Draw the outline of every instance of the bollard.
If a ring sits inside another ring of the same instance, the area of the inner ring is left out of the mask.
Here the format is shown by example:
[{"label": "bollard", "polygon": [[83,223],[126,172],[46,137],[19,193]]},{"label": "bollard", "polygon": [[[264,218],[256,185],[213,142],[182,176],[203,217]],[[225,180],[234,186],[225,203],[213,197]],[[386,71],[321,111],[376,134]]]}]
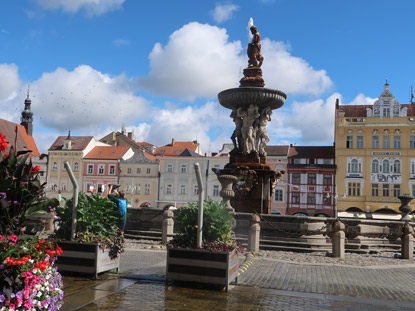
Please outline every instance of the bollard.
[{"label": "bollard", "polygon": [[163,212],[162,232],[162,243],[165,244],[169,242],[172,238],[174,225],[174,212],[171,210],[167,210]]},{"label": "bollard", "polygon": [[332,228],[333,232],[332,241],[332,257],[340,258],[344,258],[345,256],[345,231],[344,233],[345,226],[341,221],[337,220],[333,223]]},{"label": "bollard", "polygon": [[251,221],[248,234],[248,251],[253,252],[258,252],[259,250],[260,236],[260,218],[257,214],[253,214],[251,218]]},{"label": "bollard", "polygon": [[402,229],[401,246],[401,259],[413,259],[413,254],[414,246],[413,239],[414,241],[413,233],[413,229],[411,225],[407,222],[406,222]]}]

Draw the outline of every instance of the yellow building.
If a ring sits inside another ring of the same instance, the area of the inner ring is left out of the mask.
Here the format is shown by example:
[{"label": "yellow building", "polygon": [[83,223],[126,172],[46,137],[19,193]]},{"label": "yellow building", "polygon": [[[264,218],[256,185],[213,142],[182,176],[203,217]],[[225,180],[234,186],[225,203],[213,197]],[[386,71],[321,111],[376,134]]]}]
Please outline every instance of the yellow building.
[{"label": "yellow building", "polygon": [[386,81],[383,92],[373,105],[340,105],[337,99],[335,113],[335,152],[337,168],[337,193],[338,197],[337,204],[338,211],[365,212],[397,212],[400,205],[397,196],[401,194],[415,194],[415,103],[405,104],[400,104],[389,90],[389,85]]}]

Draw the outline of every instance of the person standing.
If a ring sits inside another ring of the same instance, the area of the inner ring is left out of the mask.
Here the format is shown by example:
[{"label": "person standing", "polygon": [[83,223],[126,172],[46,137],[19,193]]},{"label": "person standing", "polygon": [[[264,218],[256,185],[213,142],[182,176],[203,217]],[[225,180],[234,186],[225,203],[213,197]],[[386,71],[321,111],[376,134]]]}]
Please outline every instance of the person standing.
[{"label": "person standing", "polygon": [[110,187],[108,193],[108,198],[116,204],[118,208],[119,214],[118,225],[119,229],[123,232],[125,231],[127,216],[127,204],[128,202],[126,198],[125,200],[125,194],[123,191],[119,191],[116,189],[114,189],[114,185],[110,185]]}]

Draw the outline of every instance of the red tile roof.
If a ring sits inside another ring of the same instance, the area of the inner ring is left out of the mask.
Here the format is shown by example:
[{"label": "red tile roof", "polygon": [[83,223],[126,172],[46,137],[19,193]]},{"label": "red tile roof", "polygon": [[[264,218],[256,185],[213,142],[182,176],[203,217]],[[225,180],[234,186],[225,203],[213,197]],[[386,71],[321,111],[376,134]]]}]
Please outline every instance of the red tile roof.
[{"label": "red tile roof", "polygon": [[289,152],[288,155],[289,158],[309,158],[313,159],[320,158],[334,158],[335,156],[335,147],[333,146],[290,146]]},{"label": "red tile roof", "polygon": [[289,147],[291,146],[287,145],[271,145],[269,146],[265,146],[265,150],[268,156],[286,156],[288,155]]},{"label": "red tile roof", "polygon": [[156,156],[153,155],[145,151],[143,151],[144,156],[150,160],[155,160],[157,159]]},{"label": "red tile roof", "polygon": [[85,159],[119,159],[131,148],[128,146],[97,146],[92,149],[84,158]]},{"label": "red tile roof", "polygon": [[[93,136],[71,136],[72,144],[72,149],[70,150],[84,150],[93,138]],[[67,137],[68,136],[58,136],[58,137],[49,149],[50,150],[61,150],[63,149],[64,141]]]},{"label": "red tile roof", "polygon": [[160,156],[179,156],[185,149],[189,149],[191,151],[196,152],[199,146],[199,144],[194,142],[175,142],[174,140],[174,142],[158,148],[155,153],[155,155]]},{"label": "red tile roof", "polygon": [[[34,140],[32,136],[27,135],[25,128],[21,125],[2,119],[0,119],[0,132],[6,137],[6,141],[9,143],[9,147],[15,145],[15,140],[17,143],[17,151],[27,150],[31,150],[32,155],[36,156],[40,156],[38,149]],[[17,140],[16,137],[16,127],[17,129]]]}]

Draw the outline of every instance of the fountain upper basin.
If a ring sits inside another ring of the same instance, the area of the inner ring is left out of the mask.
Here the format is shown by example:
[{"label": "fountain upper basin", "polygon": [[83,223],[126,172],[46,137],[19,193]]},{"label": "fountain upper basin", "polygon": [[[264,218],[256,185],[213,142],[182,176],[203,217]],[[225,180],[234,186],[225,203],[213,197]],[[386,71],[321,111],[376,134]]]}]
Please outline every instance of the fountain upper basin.
[{"label": "fountain upper basin", "polygon": [[287,97],[285,93],[281,91],[267,88],[259,87],[240,87],[222,91],[218,94],[218,98],[221,105],[225,107],[230,109],[242,107],[245,108],[252,104],[256,105],[260,108],[264,108],[269,106],[272,109],[276,109],[280,108],[284,104]]}]

